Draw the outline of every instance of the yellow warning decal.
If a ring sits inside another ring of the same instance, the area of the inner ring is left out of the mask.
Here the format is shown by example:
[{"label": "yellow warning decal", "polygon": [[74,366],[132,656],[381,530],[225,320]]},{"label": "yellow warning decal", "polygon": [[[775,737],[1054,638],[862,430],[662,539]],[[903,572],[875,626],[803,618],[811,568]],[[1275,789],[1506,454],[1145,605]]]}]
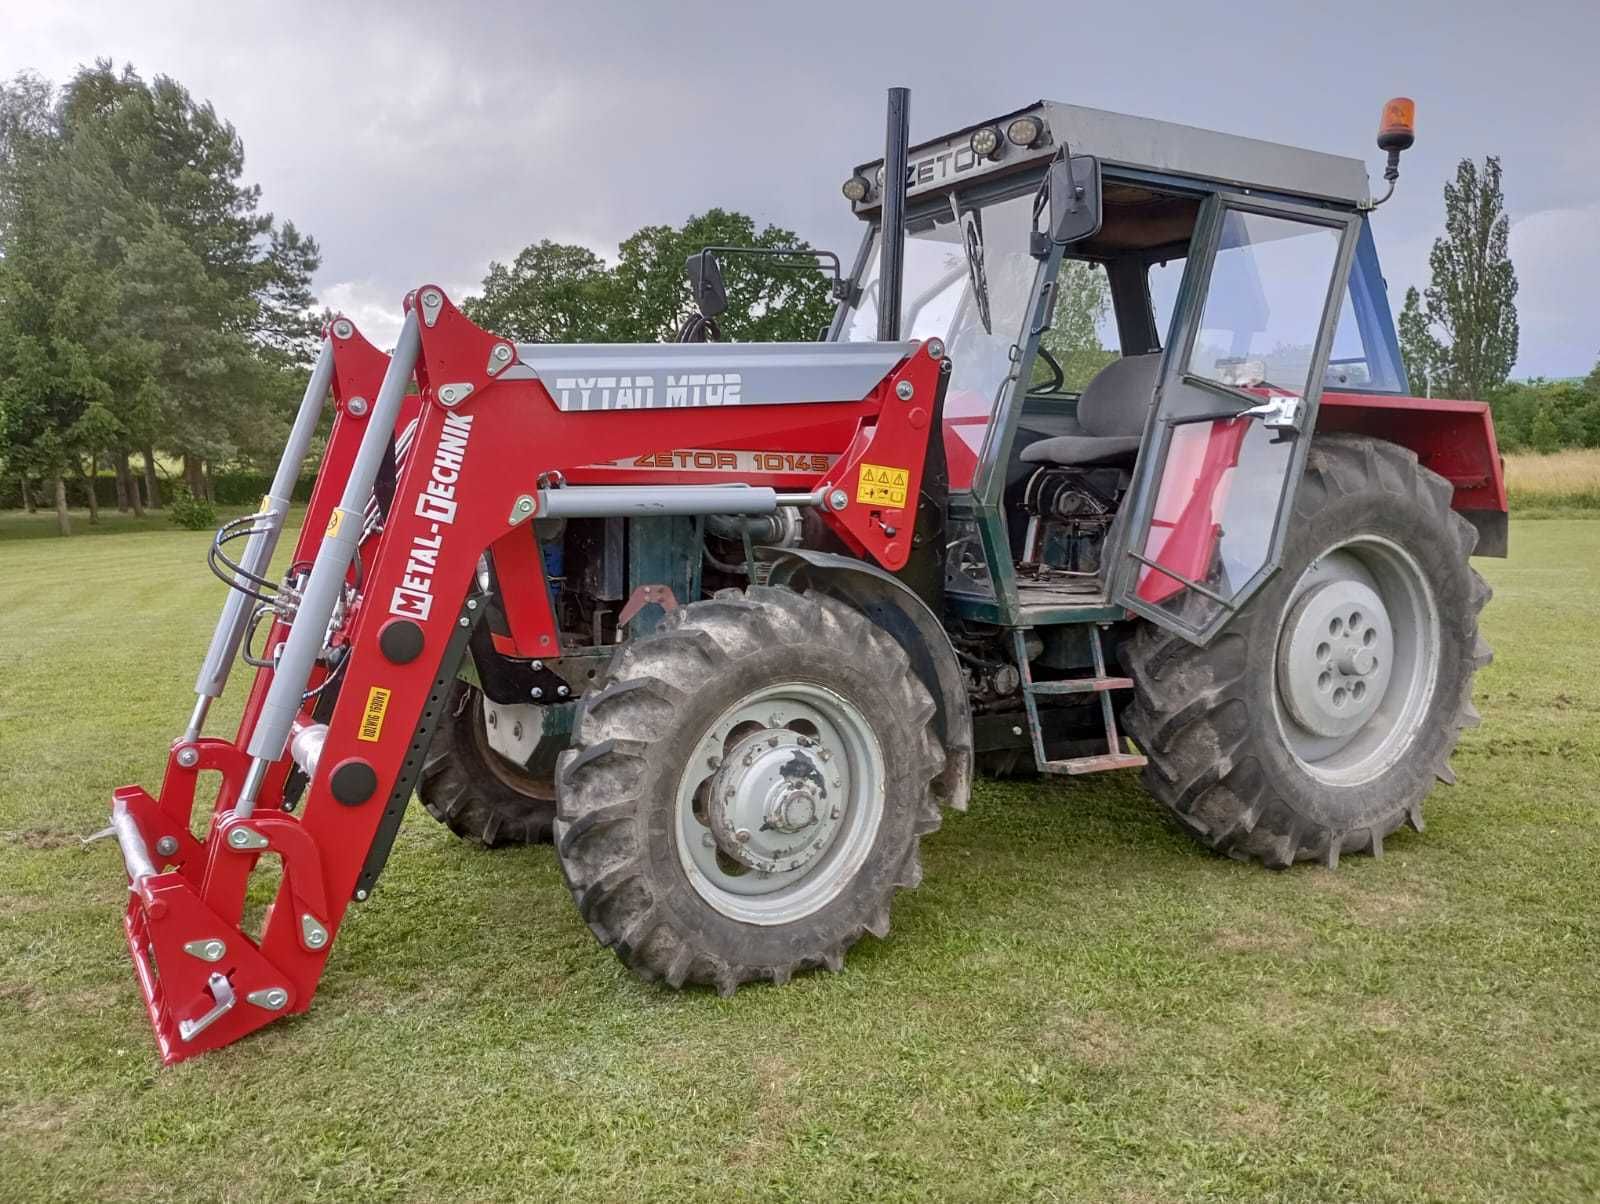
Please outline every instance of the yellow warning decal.
[{"label": "yellow warning decal", "polygon": [[358,733],[358,740],[369,742],[377,742],[380,738],[387,707],[391,696],[391,691],[386,688],[375,686],[369,690],[362,719]]},{"label": "yellow warning decal", "polygon": [[325,533],[325,538],[333,538],[338,535],[344,516],[344,511],[336,506],[331,513]]},{"label": "yellow warning decal", "polygon": [[909,469],[862,463],[859,470],[857,502],[894,508],[904,508],[907,503]]}]

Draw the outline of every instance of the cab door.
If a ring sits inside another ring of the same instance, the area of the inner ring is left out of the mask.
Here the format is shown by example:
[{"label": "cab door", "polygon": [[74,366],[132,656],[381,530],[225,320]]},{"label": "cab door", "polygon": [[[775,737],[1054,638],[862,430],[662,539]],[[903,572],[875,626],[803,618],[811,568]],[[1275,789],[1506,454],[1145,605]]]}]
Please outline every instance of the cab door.
[{"label": "cab door", "polygon": [[1132,488],[1114,584],[1116,602],[1197,644],[1206,644],[1275,572],[1309,445],[1360,219],[1353,213],[1227,194],[1210,197],[1202,206],[1180,290]]}]

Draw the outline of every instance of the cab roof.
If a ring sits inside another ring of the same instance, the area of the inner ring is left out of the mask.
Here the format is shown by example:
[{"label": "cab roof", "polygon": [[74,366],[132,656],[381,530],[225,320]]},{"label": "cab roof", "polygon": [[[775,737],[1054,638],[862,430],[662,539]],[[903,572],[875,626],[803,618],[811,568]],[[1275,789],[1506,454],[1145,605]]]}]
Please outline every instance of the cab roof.
[{"label": "cab roof", "polygon": [[[1251,188],[1365,208],[1370,202],[1367,168],[1362,160],[1174,123],[1052,101],[1040,101],[1009,114],[980,122],[934,141],[913,146],[910,150],[908,196],[913,198],[978,179],[1002,176],[1048,160],[1065,141],[1072,153],[1094,155],[1105,165],[1189,179],[1209,191],[1221,188]],[[862,216],[877,212],[883,192],[877,177],[883,163],[881,157],[856,169],[870,183],[867,195],[851,207]],[[1031,147],[1018,147],[1004,137],[1009,123],[1024,115],[1041,119],[1045,130]],[[973,132],[991,126],[999,128],[1002,148],[998,158],[985,159],[974,154],[969,145]]]}]

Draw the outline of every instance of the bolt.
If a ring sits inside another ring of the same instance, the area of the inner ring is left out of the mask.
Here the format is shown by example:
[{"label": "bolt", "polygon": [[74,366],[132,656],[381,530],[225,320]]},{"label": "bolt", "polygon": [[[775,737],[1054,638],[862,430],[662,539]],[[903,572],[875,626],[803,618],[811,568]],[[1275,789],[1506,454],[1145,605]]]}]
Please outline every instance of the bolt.
[{"label": "bolt", "polygon": [[180,749],[177,755],[177,761],[180,766],[187,768],[193,767],[197,764],[199,757],[198,749],[191,745]]},{"label": "bolt", "polygon": [[467,609],[474,610],[478,607],[478,603],[476,599],[469,599],[466,603]]},{"label": "bolt", "polygon": [[458,621],[458,625],[462,627],[467,627],[471,624],[467,616],[462,616]]},{"label": "bolt", "polygon": [[702,843],[704,848],[713,848],[715,845],[715,840],[711,833],[708,832],[702,835]]},{"label": "bolt", "polygon": [[353,397],[347,404],[347,411],[352,415],[358,417],[364,416],[368,409],[368,403],[364,398],[358,397]]},{"label": "bolt", "polygon": [[838,820],[842,814],[842,809],[838,807],[833,807],[830,813],[830,818],[833,820]]},{"label": "bolt", "polygon": [[769,725],[776,727],[782,727],[784,721],[782,713],[774,710],[769,716]]},{"label": "bolt", "polygon": [[827,761],[831,759],[832,755],[831,750],[825,746],[819,747],[818,756],[823,761]]},{"label": "bolt", "polygon": [[1023,729],[1021,726],[1013,725],[1010,732],[1015,736],[1019,736],[1023,735]]},{"label": "bolt", "polygon": [[441,402],[446,405],[450,405],[456,402],[458,394],[454,386],[444,386],[439,391],[438,397]]},{"label": "bolt", "polygon": [[747,829],[742,828],[735,831],[735,840],[741,844],[746,844],[751,840],[752,836],[751,832]]},{"label": "bolt", "polygon": [[945,348],[941,339],[934,338],[929,340],[927,347],[927,352],[931,358],[937,360],[943,357]]},{"label": "bolt", "polygon": [[891,525],[884,525],[883,529],[886,536],[893,539],[897,534],[897,528]]},{"label": "bolt", "polygon": [[530,697],[534,699],[540,699],[543,695],[543,691],[541,687],[535,686],[530,689]]},{"label": "bolt", "polygon": [[564,684],[562,684],[557,687],[557,695],[563,698],[569,696],[570,690],[568,686]]},{"label": "bolt", "polygon": [[835,489],[828,496],[828,504],[830,508],[837,511],[845,508],[848,503],[848,497],[844,490]]},{"label": "bolt", "polygon": [[202,947],[202,955],[205,959],[213,961],[220,959],[225,952],[225,947],[222,941],[213,939],[206,941]]},{"label": "bolt", "polygon": [[335,337],[342,339],[348,339],[353,334],[353,326],[348,320],[340,319],[333,324],[333,333]]},{"label": "bolt", "polygon": [[719,768],[722,762],[722,757],[715,755],[707,756],[707,764],[710,769],[715,770]]},{"label": "bolt", "polygon": [[429,289],[424,291],[421,297],[421,303],[425,306],[432,308],[442,304],[442,295],[436,290]]},{"label": "bolt", "polygon": [[908,380],[901,380],[896,387],[896,395],[903,401],[908,401],[912,400],[915,391],[912,383]]},{"label": "bolt", "polygon": [[159,855],[169,857],[175,854],[178,850],[179,845],[177,840],[174,836],[169,835],[161,837],[157,842],[156,850]]},{"label": "bolt", "polygon": [[355,892],[355,899],[358,901],[366,901],[369,896],[369,892],[365,889],[360,889]]},{"label": "bolt", "polygon": [[508,360],[512,352],[508,346],[502,344],[495,347],[492,354],[494,359],[501,361]]},{"label": "bolt", "polygon": [[238,848],[245,847],[249,839],[246,830],[242,829],[235,829],[229,833],[228,841],[231,846]]},{"label": "bolt", "polygon": [[533,671],[542,671],[544,667],[544,661],[536,659],[531,662],[531,667]]},{"label": "bolt", "polygon": [[324,932],[316,931],[311,931],[306,934],[306,943],[313,949],[322,947],[328,938]]}]

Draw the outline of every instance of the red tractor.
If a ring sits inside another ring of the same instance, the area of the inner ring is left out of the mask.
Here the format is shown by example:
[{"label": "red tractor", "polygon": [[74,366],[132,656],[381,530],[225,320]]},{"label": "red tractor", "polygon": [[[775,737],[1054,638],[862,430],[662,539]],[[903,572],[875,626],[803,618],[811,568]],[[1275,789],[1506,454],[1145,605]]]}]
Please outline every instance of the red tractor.
[{"label": "red tractor", "polygon": [[[262,509],[219,530],[211,561],[231,589],[158,796],[132,785],[115,791],[112,824],[131,886],[126,935],[164,1061],[182,1060],[308,1007],[348,905],[369,899],[413,792],[457,833],[491,845],[551,838],[579,911],[599,940],[644,978],[720,989],[840,964],[862,934],[887,935],[893,894],[920,881],[919,843],[948,807],[965,808],[975,769],[1070,774],[1139,767],[1153,796],[1208,847],[1276,868],[1381,848],[1401,823],[1422,828],[1421,805],[1473,713],[1472,677],[1489,655],[1476,626],[1488,593],[1468,557],[1506,553],[1506,496],[1486,405],[1409,397],[1371,232],[1367,174],[1360,161],[1048,102],[909,148],[904,92],[893,91],[886,159],[855,170],[843,189],[866,231],[852,270],[834,268],[837,315],[819,343],[732,345],[710,340],[724,297],[718,247],[689,261],[695,312],[675,345],[523,345],[474,326],[435,285],[410,293],[398,345],[388,357],[334,319]],[[268,573],[293,487],[330,392],[335,414],[303,529],[282,576]],[[241,653],[256,672],[235,738],[204,735],[207,712]],[[277,891],[259,933],[241,928],[247,885],[267,853],[281,859]],[[1086,279],[1109,301],[1098,343],[1062,331]],[[1391,106],[1383,135],[1391,190],[1410,127],[1409,102]],[[199,773],[222,778],[208,821],[192,816]]]}]

